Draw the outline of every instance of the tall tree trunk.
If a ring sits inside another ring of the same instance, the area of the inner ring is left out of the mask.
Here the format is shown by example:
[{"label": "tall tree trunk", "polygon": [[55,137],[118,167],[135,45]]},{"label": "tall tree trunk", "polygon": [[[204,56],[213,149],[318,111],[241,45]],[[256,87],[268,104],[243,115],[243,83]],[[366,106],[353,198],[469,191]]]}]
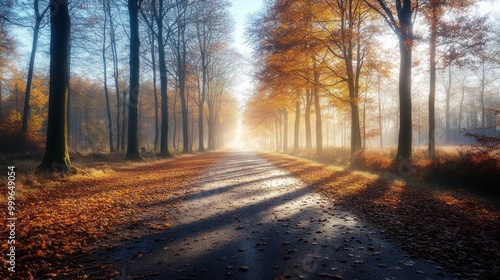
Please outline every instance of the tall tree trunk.
[{"label": "tall tree trunk", "polygon": [[126,92],[124,89],[123,94],[122,111],[122,115],[121,122],[122,126],[121,131],[122,131],[121,136],[121,146],[120,150],[125,151],[125,142],[126,136],[125,138],[127,128],[126,125],[127,121],[127,117],[126,113],[127,103]]},{"label": "tall tree trunk", "polygon": [[381,92],[380,77],[377,77],[377,86],[378,104],[378,120],[380,136],[380,148],[382,151],[383,147],[383,132],[382,111]]},{"label": "tall tree trunk", "polygon": [[198,150],[199,152],[203,152],[205,151],[204,144],[204,105],[207,93],[207,69],[205,59],[206,61],[205,53],[203,52],[201,53],[202,67],[202,92],[200,98],[199,97],[198,112],[199,116],[198,117],[198,126],[199,134],[198,138],[199,146]]},{"label": "tall tree trunk", "polygon": [[25,95],[23,116],[22,127],[22,132],[26,138],[28,131],[28,125],[30,114],[30,97],[35,60],[40,27],[41,27],[41,23],[46,13],[50,8],[49,4],[40,14],[39,9],[39,0],[34,1],[35,21],[35,26],[33,30],[33,35],[32,46],[29,64]]},{"label": "tall tree trunk", "polygon": [[182,68],[178,70],[181,73],[179,77],[179,92],[181,103],[182,122],[183,140],[183,153],[189,153],[189,141],[188,116],[188,112],[186,98],[186,86],[185,88],[186,80],[186,54],[184,49],[182,57]]},{"label": "tall tree trunk", "polygon": [[[319,91],[317,87],[316,86],[313,90],[315,108],[316,118],[316,155],[321,155],[323,150],[323,146],[322,127],[322,122],[321,109]],[[319,73],[315,73],[315,82],[319,84]]]},{"label": "tall tree trunk", "polygon": [[205,151],[204,144],[204,121],[204,115],[203,117],[204,112],[203,108],[203,104],[199,104],[198,107],[198,134],[199,132],[198,139],[198,146],[199,144],[198,150],[199,152],[203,152]]},{"label": "tall tree trunk", "polygon": [[175,151],[177,148],[176,136],[177,132],[177,114],[176,110],[177,106],[177,87],[176,85],[176,90],[174,95],[173,110],[173,133],[172,137],[173,141],[173,147]]},{"label": "tall tree trunk", "polygon": [[294,147],[293,149],[295,152],[299,150],[299,138],[300,120],[300,101],[296,101],[295,119],[294,130]]},{"label": "tall tree trunk", "polygon": [[57,9],[51,7],[51,31],[50,54],[50,81],[49,100],[48,123],[45,152],[41,164],[37,167],[37,172],[68,172],[71,165],[68,151],[67,140],[67,107],[69,80],[70,50],[70,20],[67,2],[60,2]]},{"label": "tall tree trunk", "polygon": [[2,97],[3,83],[3,72],[1,64],[0,67],[0,117],[1,119],[3,114],[2,109],[2,103],[3,95]]},{"label": "tall tree trunk", "polygon": [[283,133],[283,152],[288,152],[288,110],[285,108],[283,111],[283,120],[284,118],[283,125],[284,128]]},{"label": "tall tree trunk", "polygon": [[[30,105],[29,105],[32,81],[36,52],[39,32],[41,20],[37,19],[34,30],[33,37],[32,48],[30,58],[26,88],[24,103],[24,107],[22,123],[22,133],[26,136],[28,132],[28,122],[30,114]],[[37,7],[37,1],[35,1],[35,7]]]},{"label": "tall tree trunk", "polygon": [[165,51],[162,42],[164,41],[163,34],[163,28],[162,26],[163,22],[159,21],[157,22],[158,30],[158,36],[157,40],[159,45],[158,50],[159,56],[160,78],[161,105],[161,125],[160,148],[160,155],[164,157],[169,157],[170,153],[168,149],[168,134],[169,128],[168,105],[168,81]]},{"label": "tall tree trunk", "polygon": [[[463,110],[463,106],[465,94],[465,85],[462,86],[461,95],[460,106],[459,110],[458,127],[458,135],[460,135],[462,127]],[[459,137],[458,139],[460,139]]]},{"label": "tall tree trunk", "polygon": [[337,137],[336,133],[335,114],[335,108],[333,108],[332,114],[332,118],[333,134],[333,147],[336,147],[336,141]]},{"label": "tall tree trunk", "polygon": [[156,60],[154,44],[154,39],[155,35],[151,34],[151,57],[152,61],[153,79],[153,88],[155,107],[155,129],[154,144],[154,148],[155,154],[157,151],[160,131],[159,133],[159,104],[157,88]]},{"label": "tall tree trunk", "polygon": [[279,121],[276,119],[274,123],[275,127],[275,146],[276,152],[279,152],[280,150],[280,140],[279,125]]},{"label": "tall tree trunk", "polygon": [[486,123],[486,118],[485,99],[485,93],[486,73],[486,66],[484,61],[481,66],[481,85],[480,94],[481,114],[481,126],[482,134],[485,135]]},{"label": "tall tree trunk", "polygon": [[450,111],[451,93],[452,73],[452,68],[451,64],[448,69],[448,84],[446,88],[446,98],[445,111],[446,117],[445,115],[446,122],[446,126],[445,130],[446,134],[446,144],[450,144],[451,137],[450,130]]},{"label": "tall tree trunk", "polygon": [[139,47],[140,43],[139,36],[139,24],[138,20],[139,4],[138,0],[128,0],[128,8],[130,20],[130,86],[129,103],[128,126],[128,137],[126,158],[130,160],[137,160],[141,159],[139,151],[138,128],[138,109],[139,79]]},{"label": "tall tree trunk", "polygon": [[103,67],[103,71],[104,89],[106,104],[108,122],[108,126],[109,142],[110,152],[113,153],[114,151],[113,142],[113,138],[112,121],[110,105],[108,88],[107,77],[107,71],[106,48],[106,37],[107,29],[106,31],[107,21],[107,15],[106,12],[104,16],[103,39],[102,51]]},{"label": "tall tree trunk", "polygon": [[405,0],[402,8],[398,12],[398,16],[400,24],[399,29],[400,66],[399,79],[399,96],[400,104],[399,111],[400,121],[398,141],[397,158],[402,159],[411,159],[412,155],[412,116],[411,93],[412,48],[413,44],[413,29],[411,4],[409,0]]},{"label": "tall tree trunk", "polygon": [[351,155],[353,155],[360,150],[361,150],[361,140],[360,125],[359,108],[357,100],[353,100],[355,101],[350,102],[351,110],[351,144],[350,142],[351,148]]},{"label": "tall tree trunk", "polygon": [[429,128],[428,151],[428,157],[435,157],[435,104],[436,82],[436,58],[437,36],[437,7],[433,4],[431,4],[431,13],[430,42],[430,80],[429,103]]},{"label": "tall tree trunk", "polygon": [[355,80],[358,77],[355,77],[353,65],[353,55],[351,50],[347,50],[345,56],[345,63],[347,75],[347,82],[349,93],[349,101],[351,109],[351,144],[350,142],[351,150],[351,156],[353,155],[361,149],[361,138],[360,127],[359,104],[359,93],[359,89]]},{"label": "tall tree trunk", "polygon": [[214,125],[213,127],[214,119],[214,110],[212,102],[209,102],[207,103],[208,107],[208,150],[213,150],[215,149],[214,142]]},{"label": "tall tree trunk", "polygon": [[315,103],[316,119],[316,154],[318,155],[322,154],[323,149],[322,145],[323,147],[322,140],[323,142],[322,135],[322,119],[321,114],[320,99],[318,91],[316,90],[314,94]]},{"label": "tall tree trunk", "polygon": [[[118,57],[116,43],[116,39],[115,28],[111,11],[111,2],[107,2],[107,12],[109,20],[110,26],[110,41],[112,53],[113,69],[113,75],[115,86],[115,90],[117,101],[116,106],[117,110],[116,115],[117,133],[117,141],[116,150],[124,150],[124,142],[125,132],[123,128],[123,124],[124,120],[125,110],[122,105],[120,94],[121,94],[119,83]],[[121,122],[121,116],[123,111],[123,118]],[[122,127],[122,129],[119,128]]]},{"label": "tall tree trunk", "polygon": [[[71,123],[71,99],[71,82],[69,78],[68,89],[67,108],[66,112],[67,120],[67,128],[66,132],[67,136],[67,146],[70,147],[71,143],[70,131]],[[70,41],[70,53],[69,55],[71,60],[71,39]],[[71,73],[71,69],[69,66],[68,70],[69,68],[68,72]]]},{"label": "tall tree trunk", "polygon": [[366,137],[367,139],[366,132],[366,102],[367,104],[366,91],[365,93],[365,97],[363,103],[363,116],[362,120],[363,134],[363,142],[362,149],[365,150],[366,150]]},{"label": "tall tree trunk", "polygon": [[306,140],[306,149],[308,150],[312,149],[312,141],[311,122],[310,118],[311,112],[311,107],[313,95],[310,89],[306,89],[306,97],[305,116],[305,120]]},{"label": "tall tree trunk", "polygon": [[278,114],[278,129],[279,143],[277,151],[278,150],[279,152],[281,148],[282,150],[283,144],[283,128],[282,123],[283,125],[282,116],[281,112],[279,113]]}]

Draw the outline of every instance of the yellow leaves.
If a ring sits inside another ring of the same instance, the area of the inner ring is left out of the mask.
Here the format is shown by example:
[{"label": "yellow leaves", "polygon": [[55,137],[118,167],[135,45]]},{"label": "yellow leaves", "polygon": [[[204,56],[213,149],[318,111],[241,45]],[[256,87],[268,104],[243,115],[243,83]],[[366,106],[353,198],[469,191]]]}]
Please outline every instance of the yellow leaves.
[{"label": "yellow leaves", "polygon": [[152,229],[163,230],[163,226],[154,224],[149,224],[148,227]]}]

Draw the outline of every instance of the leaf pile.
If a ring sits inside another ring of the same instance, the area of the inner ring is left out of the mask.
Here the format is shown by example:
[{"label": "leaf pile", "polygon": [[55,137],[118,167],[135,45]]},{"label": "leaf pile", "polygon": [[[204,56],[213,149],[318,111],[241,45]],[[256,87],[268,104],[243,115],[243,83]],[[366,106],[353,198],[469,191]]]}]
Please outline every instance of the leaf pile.
[{"label": "leaf pile", "polygon": [[[85,254],[92,250],[109,246],[115,241],[139,237],[152,233],[156,230],[170,227],[172,222],[166,215],[168,207],[174,207],[180,195],[187,191],[183,186],[189,184],[206,168],[221,158],[222,153],[209,153],[200,155],[135,164],[97,178],[82,178],[77,176],[60,179],[62,183],[51,188],[45,189],[16,201],[18,219],[16,227],[16,272],[11,274],[7,271],[6,254],[2,254],[0,258],[4,267],[0,270],[0,279],[26,279],[75,275],[82,268],[78,262],[71,261],[71,256]],[[7,238],[2,239],[2,251],[7,253]],[[3,226],[2,235],[6,237],[8,228]]]},{"label": "leaf pile", "polygon": [[365,218],[379,228],[389,237],[409,252],[412,257],[430,260],[439,264],[455,277],[467,279],[500,279],[500,207],[498,203],[464,198],[458,198],[448,194],[432,191],[418,186],[414,183],[405,183],[380,176],[336,168],[328,167],[305,160],[274,154],[262,154],[269,162],[289,172],[311,186],[315,186],[318,191],[350,210]]}]

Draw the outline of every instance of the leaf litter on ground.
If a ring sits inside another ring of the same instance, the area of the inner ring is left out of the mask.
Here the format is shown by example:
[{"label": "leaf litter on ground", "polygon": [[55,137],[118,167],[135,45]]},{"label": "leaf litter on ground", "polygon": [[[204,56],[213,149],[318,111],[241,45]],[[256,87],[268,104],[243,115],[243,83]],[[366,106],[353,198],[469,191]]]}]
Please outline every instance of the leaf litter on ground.
[{"label": "leaf litter on ground", "polygon": [[382,176],[349,170],[344,168],[327,166],[302,159],[272,153],[261,153],[260,155],[276,166],[289,172],[327,197],[334,203],[354,212],[372,223],[409,253],[412,257],[425,259],[439,264],[455,277],[467,279],[500,279],[500,205],[497,200],[480,200],[447,193],[415,186],[416,182],[407,183]]},{"label": "leaf litter on ground", "polygon": [[[78,275],[84,277],[83,267],[75,258],[97,249],[113,249],[116,242],[137,238],[169,228],[176,223],[166,216],[168,208],[175,208],[179,200],[188,190],[184,187],[188,185],[204,170],[222,158],[222,153],[215,152],[171,159],[157,160],[127,167],[120,168],[114,172],[94,178],[77,176],[61,177],[63,183],[22,197],[16,201],[18,216],[16,228],[16,272],[9,275],[6,254],[1,254],[0,259],[4,267],[0,272],[0,279],[27,279],[63,276],[74,278]],[[5,238],[0,245],[5,253],[10,245]],[[6,237],[8,228],[4,227],[0,232]]]}]

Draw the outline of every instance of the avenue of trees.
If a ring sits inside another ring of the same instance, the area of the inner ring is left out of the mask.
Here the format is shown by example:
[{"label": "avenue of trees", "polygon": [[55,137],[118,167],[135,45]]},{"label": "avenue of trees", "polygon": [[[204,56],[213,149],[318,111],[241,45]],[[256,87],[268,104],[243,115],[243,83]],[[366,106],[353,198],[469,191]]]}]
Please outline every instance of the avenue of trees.
[{"label": "avenue of trees", "polygon": [[[68,171],[70,166],[69,150],[99,152],[124,152],[127,159],[138,160],[143,152],[152,152],[168,158],[174,149],[185,152],[212,150],[222,147],[237,123],[237,105],[233,90],[236,70],[240,59],[238,53],[229,47],[232,22],[229,12],[230,3],[225,0],[134,0],[16,1],[2,0],[0,11],[0,131],[2,135],[1,148],[4,152],[25,148],[40,142],[45,143],[45,153],[39,170]],[[25,47],[29,39],[31,48]]]},{"label": "avenue of trees", "polygon": [[478,1],[470,0],[457,1],[435,0],[418,1],[408,0],[389,1],[379,0],[269,0],[262,12],[254,15],[247,27],[247,38],[254,46],[254,56],[259,62],[257,78],[258,89],[248,103],[245,113],[245,122],[256,139],[258,147],[282,151],[314,148],[317,154],[322,153],[323,146],[349,146],[353,156],[367,147],[380,148],[397,145],[397,158],[401,160],[412,159],[412,147],[427,145],[429,157],[434,157],[436,144],[459,144],[474,141],[464,135],[468,132],[498,138],[499,133],[500,81],[500,20],[493,15],[478,13]]}]

